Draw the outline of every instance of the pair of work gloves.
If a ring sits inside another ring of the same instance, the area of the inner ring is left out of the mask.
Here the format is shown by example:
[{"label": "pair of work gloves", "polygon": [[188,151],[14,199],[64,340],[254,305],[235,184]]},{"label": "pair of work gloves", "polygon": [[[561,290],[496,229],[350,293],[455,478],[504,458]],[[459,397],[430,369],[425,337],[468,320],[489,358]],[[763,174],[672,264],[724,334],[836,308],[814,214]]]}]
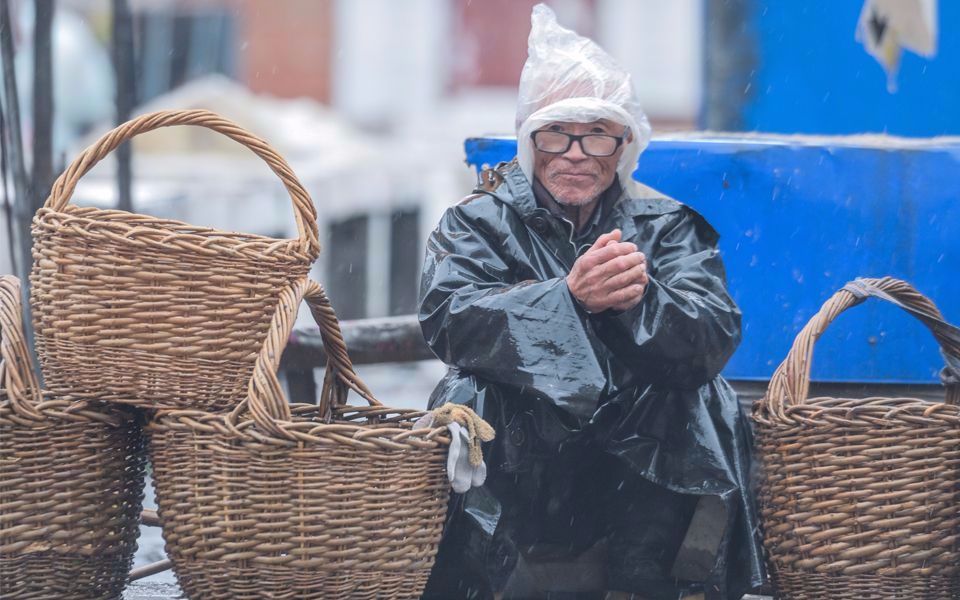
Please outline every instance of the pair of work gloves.
[{"label": "pair of work gloves", "polygon": [[456,404],[445,404],[432,411],[427,413],[415,422],[414,429],[446,426],[450,432],[451,440],[447,460],[447,476],[455,493],[464,493],[472,487],[479,487],[484,483],[487,471],[483,458],[481,444],[494,439],[495,433],[493,428],[468,407]]}]

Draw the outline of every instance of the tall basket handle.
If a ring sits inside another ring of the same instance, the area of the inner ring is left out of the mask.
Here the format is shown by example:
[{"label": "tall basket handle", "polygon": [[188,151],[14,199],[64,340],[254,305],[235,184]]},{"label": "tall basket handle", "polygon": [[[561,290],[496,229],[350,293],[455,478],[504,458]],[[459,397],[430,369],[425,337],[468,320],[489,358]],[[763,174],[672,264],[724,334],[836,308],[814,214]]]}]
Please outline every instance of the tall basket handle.
[{"label": "tall basket handle", "polygon": [[320,414],[329,414],[333,409],[346,404],[348,391],[353,390],[366,400],[372,406],[382,406],[356,372],[352,364],[338,320],[330,301],[321,285],[312,280],[304,298],[314,318],[320,329],[323,346],[328,358],[319,404]]},{"label": "tall basket handle", "polygon": [[960,404],[960,329],[948,323],[933,302],[919,292],[907,282],[889,277],[879,278],[860,278],[848,283],[825,302],[817,314],[813,316],[797,336],[787,356],[774,373],[765,396],[760,402],[760,408],[781,419],[786,419],[786,407],[803,402],[808,397],[814,344],[839,314],[871,297],[883,299],[905,310],[925,324],[939,344],[946,365],[941,372],[941,379],[946,388],[946,404]]},{"label": "tall basket handle", "polygon": [[41,421],[45,417],[36,408],[42,400],[40,385],[33,369],[24,331],[20,280],[13,276],[5,275],[0,277],[0,367],[0,382],[5,388],[13,410],[22,417]]},{"label": "tall basket handle", "polygon": [[381,405],[356,373],[350,360],[337,318],[323,289],[318,283],[308,279],[302,279],[283,289],[266,338],[256,361],[245,401],[233,410],[231,417],[234,422],[243,410],[249,410],[259,428],[275,436],[290,437],[280,425],[293,419],[290,407],[280,384],[277,374],[282,353],[291,335],[301,300],[306,300],[320,328],[322,341],[328,360],[319,409],[320,414],[326,414],[334,408],[345,404],[348,391],[353,389],[372,406]]},{"label": "tall basket handle", "polygon": [[316,209],[310,197],[286,161],[267,142],[230,121],[208,110],[197,109],[180,111],[160,111],[137,117],[111,130],[82,152],[56,180],[43,207],[56,211],[62,211],[68,203],[80,178],[122,143],[140,134],[164,127],[179,125],[189,125],[207,128],[222,134],[245,146],[261,158],[280,179],[288,191],[292,200],[301,252],[315,256],[319,251]]}]

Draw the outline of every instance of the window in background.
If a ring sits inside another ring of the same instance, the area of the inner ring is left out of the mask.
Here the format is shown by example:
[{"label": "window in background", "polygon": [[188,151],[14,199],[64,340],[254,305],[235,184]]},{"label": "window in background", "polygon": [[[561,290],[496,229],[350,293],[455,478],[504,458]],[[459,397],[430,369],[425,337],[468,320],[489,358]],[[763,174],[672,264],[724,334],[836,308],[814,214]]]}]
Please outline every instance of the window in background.
[{"label": "window in background", "polygon": [[236,77],[237,24],[235,14],[226,10],[205,10],[201,12],[178,13],[153,11],[139,13],[136,17],[136,27],[139,35],[138,102],[145,102],[175,88],[192,79],[203,75],[219,73],[231,77]]},{"label": "window in background", "polygon": [[390,257],[389,280],[390,285],[389,302],[389,315],[413,314],[417,312],[418,288],[419,273],[421,264],[419,223],[420,219],[420,209],[413,207],[394,210],[391,217],[390,238]]},{"label": "window in background", "polygon": [[328,281],[327,289],[335,312],[340,319],[354,319],[366,317],[368,277],[368,215],[359,215],[330,223],[326,248],[327,263],[326,270]]}]

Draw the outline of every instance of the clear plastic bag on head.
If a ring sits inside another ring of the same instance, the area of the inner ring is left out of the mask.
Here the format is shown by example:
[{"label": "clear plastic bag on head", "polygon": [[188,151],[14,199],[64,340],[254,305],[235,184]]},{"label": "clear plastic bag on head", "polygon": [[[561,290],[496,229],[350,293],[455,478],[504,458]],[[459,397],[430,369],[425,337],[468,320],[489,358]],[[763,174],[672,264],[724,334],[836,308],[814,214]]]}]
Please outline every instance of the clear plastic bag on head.
[{"label": "clear plastic bag on head", "polygon": [[530,134],[553,121],[586,123],[605,118],[623,125],[631,131],[630,141],[625,143],[617,168],[622,186],[628,184],[640,153],[648,144],[651,132],[650,126],[634,92],[630,75],[608,54],[593,41],[559,25],[552,10],[541,3],[533,8],[527,58],[520,79],[516,124],[518,141],[518,158],[521,168],[528,179],[533,180],[533,145]]}]

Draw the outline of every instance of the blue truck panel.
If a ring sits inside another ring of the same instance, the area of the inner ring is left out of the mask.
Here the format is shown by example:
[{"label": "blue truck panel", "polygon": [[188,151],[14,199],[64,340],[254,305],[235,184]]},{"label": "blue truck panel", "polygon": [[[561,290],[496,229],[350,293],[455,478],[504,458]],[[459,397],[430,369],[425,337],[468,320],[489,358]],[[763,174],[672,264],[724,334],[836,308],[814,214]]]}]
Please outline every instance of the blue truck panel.
[{"label": "blue truck panel", "polygon": [[[908,280],[937,303],[949,321],[960,322],[960,140],[905,141],[890,138],[864,139],[853,138],[700,137],[654,140],[642,155],[634,177],[701,212],[721,234],[720,244],[727,268],[729,286],[744,315],[743,342],[724,372],[731,379],[766,380],[785,356],[797,332],[835,290],[855,277],[890,275]],[[872,300],[841,315],[815,348],[813,375],[819,381],[882,383],[933,383],[942,364],[936,343],[923,326],[894,307]],[[476,138],[465,141],[467,164],[477,168],[513,158],[517,145],[511,138]]]},{"label": "blue truck panel", "polygon": [[761,0],[749,3],[751,16],[743,24],[745,36],[755,44],[756,61],[743,67],[750,69],[745,90],[727,90],[742,97],[742,126],[743,130],[784,133],[843,134],[878,132],[909,136],[960,135],[960,79],[957,65],[960,58],[960,36],[951,34],[960,20],[960,2],[938,2],[940,32],[937,55],[928,59],[905,50],[901,62],[896,93],[888,93],[886,72],[854,37],[863,1],[809,0],[794,2]]}]

